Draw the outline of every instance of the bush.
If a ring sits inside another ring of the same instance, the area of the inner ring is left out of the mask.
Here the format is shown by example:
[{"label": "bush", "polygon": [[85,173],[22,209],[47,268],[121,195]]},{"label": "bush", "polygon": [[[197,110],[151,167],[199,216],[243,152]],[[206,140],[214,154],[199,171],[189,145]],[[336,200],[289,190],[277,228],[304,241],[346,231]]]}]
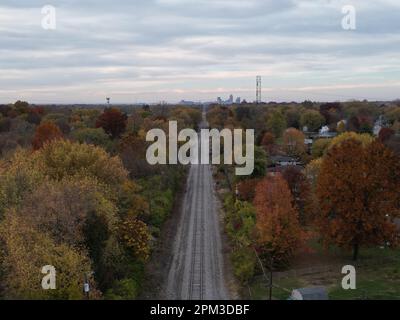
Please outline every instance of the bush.
[{"label": "bush", "polygon": [[133,279],[124,279],[116,281],[112,289],[109,289],[106,293],[104,297],[107,300],[132,300],[136,298],[139,292],[139,286],[137,282]]},{"label": "bush", "polygon": [[81,143],[91,144],[96,146],[100,146],[109,151],[111,150],[112,144],[111,140],[110,140],[108,135],[106,134],[102,128],[84,128],[73,131],[71,134],[72,139]]},{"label": "bush", "polygon": [[255,268],[256,264],[256,260],[255,253],[249,248],[240,248],[234,251],[231,256],[232,263],[234,270],[234,274],[240,282],[245,283],[249,281],[254,275]]}]

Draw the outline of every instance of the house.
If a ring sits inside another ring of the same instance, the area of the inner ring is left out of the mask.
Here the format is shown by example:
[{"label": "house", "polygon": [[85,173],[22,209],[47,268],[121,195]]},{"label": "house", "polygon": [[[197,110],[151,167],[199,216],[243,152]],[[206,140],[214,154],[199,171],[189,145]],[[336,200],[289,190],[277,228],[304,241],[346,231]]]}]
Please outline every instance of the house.
[{"label": "house", "polygon": [[383,115],[382,115],[375,121],[373,129],[373,133],[375,136],[379,136],[379,134],[382,128],[388,127],[388,125],[387,121]]},{"label": "house", "polygon": [[400,232],[400,218],[396,218],[398,219],[394,219],[394,223],[396,226],[398,231]]},{"label": "house", "polygon": [[307,287],[309,288],[305,288],[295,289],[293,290],[289,299],[292,300],[329,300],[327,292],[325,287]]},{"label": "house", "polygon": [[290,166],[295,165],[293,166],[299,165],[302,163],[296,159],[292,157],[286,156],[276,155],[278,156],[271,156],[270,159],[273,164],[273,166]]},{"label": "house", "polygon": [[271,176],[276,176],[283,173],[288,167],[292,167],[297,169],[297,170],[301,171],[305,168],[304,167],[297,165],[293,165],[295,166],[281,166],[269,167],[267,170],[267,174]]},{"label": "house", "polygon": [[332,138],[338,135],[337,134],[336,132],[331,132],[328,126],[323,126],[319,131],[318,138]]}]

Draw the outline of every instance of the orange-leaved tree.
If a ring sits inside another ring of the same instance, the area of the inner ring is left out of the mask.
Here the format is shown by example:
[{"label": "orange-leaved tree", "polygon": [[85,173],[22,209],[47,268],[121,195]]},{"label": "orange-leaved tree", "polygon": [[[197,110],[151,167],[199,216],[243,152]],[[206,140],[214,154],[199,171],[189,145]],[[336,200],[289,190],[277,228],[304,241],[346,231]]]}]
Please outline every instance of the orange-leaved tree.
[{"label": "orange-leaved tree", "polygon": [[305,135],[300,131],[294,128],[289,128],[284,132],[283,136],[284,146],[287,153],[291,155],[295,155],[299,156],[305,153],[306,149],[305,140]]},{"label": "orange-leaved tree", "polygon": [[306,207],[310,200],[311,183],[310,182],[302,171],[298,167],[294,166],[287,166],[283,172],[282,171],[282,176],[286,181],[291,192],[294,207],[299,210],[299,217],[302,224],[304,224],[309,221],[306,216]]},{"label": "orange-leaved tree", "polygon": [[381,143],[376,141],[366,145],[354,139],[348,139],[330,149],[323,161],[317,184],[316,192],[320,209],[316,220],[323,241],[327,246],[332,244],[349,249],[353,249],[353,259],[357,260],[360,246],[389,245],[394,248],[400,239],[393,220],[400,215],[399,207],[400,191],[400,162],[398,157]]},{"label": "orange-leaved tree", "polygon": [[41,149],[44,145],[45,144],[54,140],[60,139],[64,137],[61,131],[57,125],[52,122],[42,122],[36,129],[34,137],[32,143],[33,149],[36,150]]},{"label": "orange-leaved tree", "polygon": [[300,225],[297,211],[293,205],[292,196],[286,181],[279,175],[274,177],[266,177],[257,185],[254,203],[256,210],[256,243],[258,251],[263,255],[274,261],[274,264],[287,264],[297,249],[302,246],[304,238],[304,233]]},{"label": "orange-leaved tree", "polygon": [[262,139],[261,144],[265,149],[267,152],[271,153],[273,149],[275,141],[275,138],[273,134],[269,132],[267,132],[263,135]]}]

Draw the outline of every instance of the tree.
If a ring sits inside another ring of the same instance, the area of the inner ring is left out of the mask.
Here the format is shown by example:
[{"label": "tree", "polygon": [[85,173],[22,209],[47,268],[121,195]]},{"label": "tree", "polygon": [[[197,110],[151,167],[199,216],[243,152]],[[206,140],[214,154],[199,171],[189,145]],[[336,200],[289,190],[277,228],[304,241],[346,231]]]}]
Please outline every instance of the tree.
[{"label": "tree", "polygon": [[29,103],[25,101],[21,101],[19,100],[14,103],[14,107],[17,113],[20,114],[27,113],[29,110]]},{"label": "tree", "polygon": [[292,127],[298,129],[300,129],[300,113],[298,109],[296,108],[290,108],[292,109],[288,109],[285,113],[287,124],[288,127]]},{"label": "tree", "polygon": [[400,121],[400,107],[393,107],[395,108],[390,108],[385,114],[388,120],[391,124],[393,124],[397,121]]},{"label": "tree", "polygon": [[110,135],[113,139],[118,138],[125,131],[127,122],[127,118],[126,114],[123,114],[119,109],[113,108],[108,108],[98,117],[96,124],[96,128],[103,128],[106,133]]},{"label": "tree", "polygon": [[306,151],[305,139],[305,135],[300,131],[296,129],[292,128],[288,128],[284,133],[283,137],[283,141],[286,152],[290,155],[300,156],[304,154]]},{"label": "tree", "polygon": [[269,117],[267,121],[267,129],[274,134],[275,138],[280,138],[287,125],[285,116],[280,112],[278,111],[274,111]]},{"label": "tree", "polygon": [[263,136],[261,142],[261,144],[265,149],[268,153],[271,153],[273,151],[275,140],[275,138],[273,134],[269,132],[265,132]]},{"label": "tree", "polygon": [[46,145],[38,154],[38,162],[49,178],[56,180],[61,180],[66,177],[91,177],[96,178],[99,182],[104,184],[115,190],[120,188],[121,184],[127,179],[127,173],[119,157],[112,157],[105,151],[101,148],[85,144],[74,143],[70,141],[58,140]]},{"label": "tree", "polygon": [[254,169],[251,175],[246,177],[249,178],[257,178],[264,177],[266,173],[266,171],[268,160],[266,152],[261,148],[257,146],[255,146],[254,151]]},{"label": "tree", "polygon": [[392,135],[388,140],[386,140],[384,144],[393,151],[396,155],[400,156],[400,137],[396,135]]},{"label": "tree", "polygon": [[258,179],[245,179],[247,180],[240,181],[237,185],[238,196],[241,200],[245,201],[249,201],[252,202],[254,198],[255,194],[255,188],[259,181]]},{"label": "tree", "polygon": [[102,128],[82,128],[72,132],[71,135],[72,139],[82,143],[90,144],[103,147],[107,151],[111,149],[112,143],[112,142],[109,137],[104,131]]},{"label": "tree", "polygon": [[372,134],[373,130],[373,122],[371,118],[372,117],[360,116],[359,119],[360,124],[359,131],[361,133],[367,133]]},{"label": "tree", "polygon": [[312,108],[314,104],[313,102],[309,100],[306,100],[302,102],[302,105],[307,108]]},{"label": "tree", "polygon": [[325,119],[325,123],[329,124],[327,125],[336,124],[342,117],[342,105],[337,102],[333,102],[335,103],[330,103],[322,104],[320,107],[320,113]]},{"label": "tree", "polygon": [[336,130],[339,134],[344,133],[346,130],[346,122],[342,120],[338,122]]},{"label": "tree", "polygon": [[158,168],[149,164],[146,158],[146,150],[149,144],[144,140],[146,139],[135,134],[130,134],[123,137],[119,143],[118,148],[119,154],[122,160],[125,167],[129,172],[131,178],[142,178],[156,172]]},{"label": "tree", "polygon": [[300,125],[303,127],[307,127],[309,132],[315,132],[319,130],[325,123],[325,119],[318,111],[312,110],[306,110],[301,116],[300,121]]},{"label": "tree", "polygon": [[381,141],[383,143],[390,139],[395,133],[395,131],[389,128],[382,128],[379,132],[379,141]]},{"label": "tree", "polygon": [[[400,121],[395,121],[391,128],[393,130],[397,133],[399,134],[400,132]],[[0,132],[1,130],[1,122],[0,124]]]},{"label": "tree", "polygon": [[150,251],[149,242],[150,238],[150,234],[146,224],[138,219],[132,215],[127,215],[122,221],[119,227],[118,233],[122,243],[124,243],[134,257],[142,261],[146,261],[149,257]]},{"label": "tree", "polygon": [[322,164],[316,190],[320,208],[317,222],[323,242],[327,245],[334,244],[344,248],[353,248],[353,259],[357,260],[360,246],[368,246],[388,244],[392,248],[396,246],[399,239],[393,220],[400,215],[398,199],[400,198],[400,162],[397,156],[378,141],[363,146],[361,142],[353,139],[349,139],[329,150]]},{"label": "tree", "polygon": [[348,140],[353,139],[359,141],[364,146],[366,146],[373,142],[375,138],[369,134],[366,133],[360,134],[353,132],[346,132],[344,133],[339,135],[332,139],[330,144],[327,148],[332,148],[335,146],[339,145]]},{"label": "tree", "polygon": [[[86,236],[91,226],[90,221],[96,221],[96,229],[98,234],[100,229],[103,230],[105,240],[109,233],[115,228],[117,217],[117,207],[106,197],[107,193],[106,189],[102,186],[94,179],[81,178],[75,179],[66,178],[61,181],[47,181],[41,185],[37,186],[31,194],[27,195],[20,205],[18,210],[18,214],[28,221],[38,230],[44,233],[50,234],[57,243],[64,243],[77,248],[85,246],[91,249],[93,245],[101,245],[100,241],[94,244],[86,242]],[[97,219],[93,219],[95,215]],[[101,224],[102,228],[98,228]]]},{"label": "tree", "polygon": [[256,245],[259,252],[271,259],[277,264],[287,264],[294,253],[302,244],[304,239],[304,235],[299,222],[298,213],[293,206],[293,199],[286,181],[279,176],[265,178],[257,185],[254,203],[256,210]]},{"label": "tree", "polygon": [[289,166],[282,172],[282,176],[286,181],[291,192],[293,199],[293,206],[298,209],[299,213],[299,217],[302,224],[305,224],[306,220],[305,212],[305,208],[310,196],[310,183],[306,177],[301,170],[294,166]]},{"label": "tree", "polygon": [[313,191],[316,186],[318,177],[320,172],[320,170],[322,163],[323,159],[321,158],[317,158],[308,163],[305,169],[305,174],[307,178],[310,181]]},{"label": "tree", "polygon": [[43,108],[39,107],[34,107],[36,108],[30,108],[27,116],[26,121],[32,124],[39,125],[42,119],[42,114],[43,116],[44,112]]},{"label": "tree", "polygon": [[[90,261],[84,252],[79,252],[75,249],[65,244],[57,244],[45,233],[40,233],[25,220],[14,212],[10,211],[0,225],[0,238],[4,247],[2,265],[4,272],[2,282],[6,298],[11,299],[84,299],[83,286],[84,275],[91,273]],[[40,284],[44,275],[41,273],[42,267],[50,264],[56,268],[56,290],[43,290]],[[94,279],[90,277],[91,289],[91,297],[95,298],[99,296]]]},{"label": "tree", "polygon": [[41,149],[44,145],[45,144],[50,142],[54,140],[61,139],[63,138],[63,135],[60,129],[54,123],[50,122],[42,122],[36,129],[34,137],[32,143],[33,149],[36,150]]},{"label": "tree", "polygon": [[353,116],[349,118],[347,125],[349,131],[355,132],[359,132],[360,130],[360,126],[361,126],[359,118],[357,116]]},{"label": "tree", "polygon": [[332,139],[318,139],[313,143],[311,153],[313,158],[315,159],[323,156],[330,145],[332,141]]}]

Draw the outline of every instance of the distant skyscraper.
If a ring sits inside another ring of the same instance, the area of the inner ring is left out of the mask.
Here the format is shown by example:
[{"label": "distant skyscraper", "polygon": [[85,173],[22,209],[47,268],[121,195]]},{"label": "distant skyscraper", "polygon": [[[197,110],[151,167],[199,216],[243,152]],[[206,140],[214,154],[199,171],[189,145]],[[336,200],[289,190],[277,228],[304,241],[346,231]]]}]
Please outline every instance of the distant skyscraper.
[{"label": "distant skyscraper", "polygon": [[231,94],[228,101],[226,102],[229,104],[233,104],[234,98],[232,94]]},{"label": "distant skyscraper", "polygon": [[261,81],[261,76],[257,76],[256,79],[256,103],[261,103],[261,91],[262,85]]},{"label": "distant skyscraper", "polygon": [[236,104],[240,104],[241,102],[241,98],[239,97],[237,97],[236,102]]},{"label": "distant skyscraper", "polygon": [[222,100],[221,97],[218,97],[217,99],[217,103],[220,104],[222,104]]}]

